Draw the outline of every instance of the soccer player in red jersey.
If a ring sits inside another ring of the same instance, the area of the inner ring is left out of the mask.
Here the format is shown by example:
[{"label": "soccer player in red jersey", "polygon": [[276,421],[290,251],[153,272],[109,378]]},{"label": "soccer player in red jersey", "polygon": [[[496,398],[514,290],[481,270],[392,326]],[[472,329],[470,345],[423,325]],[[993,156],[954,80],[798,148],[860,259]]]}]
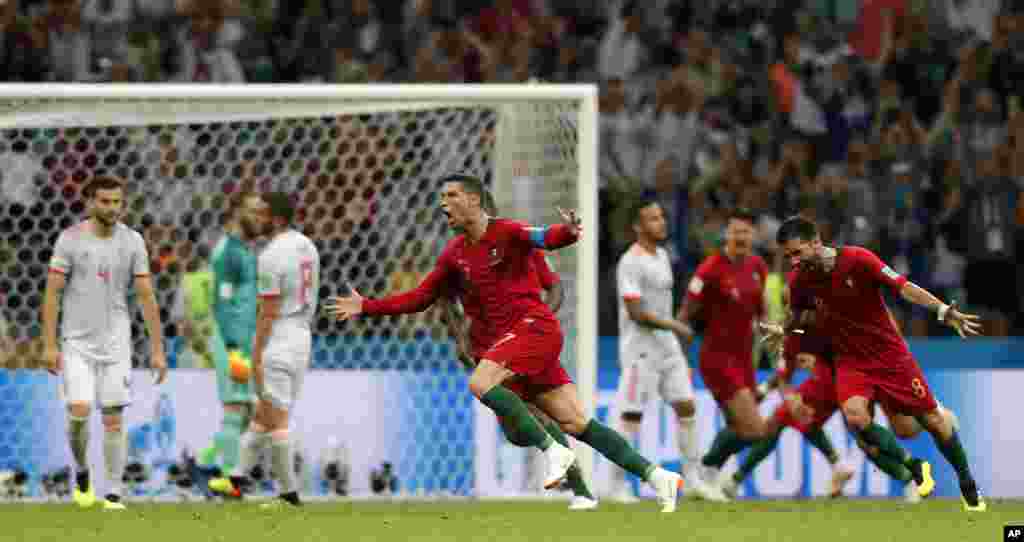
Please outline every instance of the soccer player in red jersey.
[{"label": "soccer player in red jersey", "polygon": [[635,451],[623,437],[595,419],[588,419],[576,396],[575,386],[559,362],[563,339],[560,324],[540,297],[530,269],[530,255],[534,249],[552,250],[571,245],[578,239],[580,222],[574,211],[561,211],[565,223],[533,228],[515,221],[489,218],[482,207],[485,190],[480,179],[462,174],[445,177],[440,200],[450,226],[464,231],[448,243],[432,271],[415,290],[380,299],[364,299],[358,292],[334,298],[326,310],[342,320],[361,314],[381,315],[417,312],[428,309],[455,277],[461,279],[467,293],[462,303],[478,304],[491,336],[496,338],[474,370],[469,382],[470,392],[527,439],[527,443],[544,451],[550,467],[545,484],[546,489],[559,484],[575,461],[575,453],[549,436],[533,417],[522,400],[500,384],[514,377],[522,380],[535,392],[533,402],[568,433],[589,445],[616,464],[653,485],[663,512],[674,512],[682,477],[653,464]]},{"label": "soccer player in red jersey", "polygon": [[892,432],[873,422],[869,405],[875,399],[890,411],[916,417],[933,438],[940,451],[957,472],[966,511],[983,511],[987,508],[970,471],[965,451],[956,431],[936,401],[919,366],[893,323],[883,296],[883,286],[907,300],[936,312],[940,321],[956,329],[962,337],[980,333],[980,319],[946,304],[894,271],[869,250],[853,246],[834,248],[823,245],[814,223],[798,216],[784,221],[777,234],[777,241],[796,272],[790,292],[793,317],[785,332],[802,325],[803,315],[814,309],[820,326],[829,336],[836,353],[836,382],[838,398],[849,428],[865,443],[889,458],[902,462],[913,474],[922,496],[927,496],[935,488],[928,465],[913,457],[901,447]]},{"label": "soccer player in red jersey", "polygon": [[[463,294],[461,285],[456,285],[435,303],[441,308],[449,334],[455,340],[458,358],[471,372],[493,341],[481,316],[479,303],[464,305],[463,314],[459,314],[457,306]],[[545,294],[544,300],[553,313],[557,313],[564,300],[564,288],[559,277],[548,264],[544,251],[535,248],[531,254],[532,272],[537,285]],[[521,380],[511,379],[502,385],[520,397],[527,405],[531,413],[549,434],[562,445],[568,446],[568,442],[562,429],[532,403],[532,392]],[[574,465],[566,474],[566,487],[572,491],[574,496],[568,510],[577,511],[596,509],[598,502],[587,485],[578,466]],[[519,447],[530,447],[525,437],[517,432],[515,427],[499,418],[503,430],[509,442]],[[484,194],[484,212],[491,217],[498,216],[497,205],[489,191]]]},{"label": "soccer player in red jersey", "polygon": [[699,368],[705,383],[724,414],[728,425],[716,435],[711,447],[701,460],[705,468],[714,471],[720,468],[730,456],[744,449],[754,441],[771,436],[766,420],[760,415],[755,394],[757,384],[753,361],[754,332],[759,318],[764,312],[764,284],[769,270],[763,259],[752,253],[755,217],[748,211],[740,209],[733,212],[727,223],[723,250],[706,258],[700,265],[689,283],[687,295],[680,312],[678,319],[688,326],[695,319],[702,319],[706,327],[700,350]]}]

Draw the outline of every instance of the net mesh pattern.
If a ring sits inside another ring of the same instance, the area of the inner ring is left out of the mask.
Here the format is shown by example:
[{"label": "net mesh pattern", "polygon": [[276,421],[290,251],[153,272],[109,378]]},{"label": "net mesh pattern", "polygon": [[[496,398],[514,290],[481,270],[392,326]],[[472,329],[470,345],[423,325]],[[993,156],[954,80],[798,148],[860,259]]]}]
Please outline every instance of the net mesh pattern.
[{"label": "net mesh pattern", "polygon": [[[254,119],[220,122],[150,123],[144,113],[128,122],[53,126],[24,124],[0,130],[0,329],[8,340],[2,362],[7,368],[38,368],[41,356],[41,309],[50,253],[59,233],[86,217],[82,188],[98,174],[116,175],[127,182],[124,222],[144,235],[169,351],[179,366],[189,366],[187,342],[178,337],[182,275],[203,269],[211,248],[219,240],[229,199],[244,190],[282,190],[292,192],[300,205],[296,225],[319,246],[322,263],[320,299],[347,292],[350,285],[369,297],[412,288],[425,276],[452,235],[438,206],[439,177],[450,172],[476,173],[494,190],[502,215],[535,223],[558,222],[557,207],[578,208],[575,104],[566,102],[395,108],[384,102],[372,112],[296,118]],[[472,400],[437,310],[419,314],[358,320],[339,324],[320,316],[314,324],[314,369],[406,371],[423,384],[405,399],[410,434],[419,435],[393,452],[398,472],[415,473],[415,487],[460,491],[472,486]],[[560,316],[567,336],[563,361],[572,374],[575,366],[575,248],[549,255],[568,290]],[[20,426],[2,421],[21,415],[10,410],[19,403],[13,374],[0,380],[0,434]],[[134,365],[146,365],[149,349],[140,310],[133,309]],[[0,113],[46,110],[45,104],[23,101],[2,103]],[[23,457],[12,446],[0,446],[0,469]],[[104,104],[63,103],[64,112]]]}]

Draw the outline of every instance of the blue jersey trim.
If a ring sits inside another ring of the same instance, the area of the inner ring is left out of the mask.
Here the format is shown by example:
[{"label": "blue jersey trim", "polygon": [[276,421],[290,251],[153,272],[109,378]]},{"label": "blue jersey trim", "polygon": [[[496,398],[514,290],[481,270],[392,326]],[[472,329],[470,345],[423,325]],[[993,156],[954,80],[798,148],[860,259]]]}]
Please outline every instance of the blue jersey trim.
[{"label": "blue jersey trim", "polygon": [[547,225],[542,227],[532,227],[528,228],[530,235],[530,239],[536,248],[542,249],[546,249],[545,239],[548,229]]}]

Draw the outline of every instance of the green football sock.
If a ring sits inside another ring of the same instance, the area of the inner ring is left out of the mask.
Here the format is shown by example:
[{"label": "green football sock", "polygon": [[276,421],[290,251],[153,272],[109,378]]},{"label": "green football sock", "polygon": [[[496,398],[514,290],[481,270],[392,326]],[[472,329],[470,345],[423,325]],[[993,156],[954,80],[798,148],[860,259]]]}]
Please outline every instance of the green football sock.
[{"label": "green football sock", "polygon": [[592,419],[583,432],[576,438],[587,444],[624,470],[638,477],[642,480],[647,481],[650,475],[657,468],[651,462],[636,452],[620,434],[604,425],[596,420]]},{"label": "green football sock", "polygon": [[708,467],[721,468],[730,457],[748,447],[752,443],[738,437],[734,431],[728,427],[719,431],[712,443],[711,447],[702,460],[702,464]]},{"label": "green football sock", "polygon": [[831,441],[822,428],[818,427],[812,431],[805,434],[805,438],[827,458],[829,462],[833,464],[837,462],[839,457]]},{"label": "green football sock", "polygon": [[757,441],[751,445],[750,450],[740,467],[734,475],[734,479],[738,482],[741,482],[755,470],[757,466],[771,454],[776,448],[780,437],[778,432],[774,436]]},{"label": "green football sock", "polygon": [[885,454],[878,453],[877,455],[866,454],[869,460],[883,472],[894,479],[904,483],[909,482],[913,477],[911,471],[901,462]]},{"label": "green football sock", "polygon": [[545,451],[556,441],[546,433],[529,411],[526,406],[520,398],[502,386],[495,386],[480,398],[481,402],[492,410],[502,419],[505,426],[512,429],[525,445],[537,447]]},{"label": "green football sock", "polygon": [[241,436],[245,429],[245,416],[240,413],[232,411],[228,411],[224,413],[221,430],[217,435],[215,439],[215,445],[220,453],[222,458],[222,468],[224,472],[231,472],[238,463],[240,456],[240,446]]},{"label": "green football sock", "polygon": [[911,455],[899,444],[897,438],[892,432],[876,423],[871,423],[868,427],[858,433],[858,436],[867,444],[878,448],[881,455],[885,455],[909,467],[909,463],[912,459]]},{"label": "green football sock", "polygon": [[968,463],[967,457],[961,441],[959,438],[958,432],[954,431],[950,439],[943,443],[938,436],[933,436],[935,443],[942,454],[956,471],[958,475],[959,480],[962,484],[973,480]]}]

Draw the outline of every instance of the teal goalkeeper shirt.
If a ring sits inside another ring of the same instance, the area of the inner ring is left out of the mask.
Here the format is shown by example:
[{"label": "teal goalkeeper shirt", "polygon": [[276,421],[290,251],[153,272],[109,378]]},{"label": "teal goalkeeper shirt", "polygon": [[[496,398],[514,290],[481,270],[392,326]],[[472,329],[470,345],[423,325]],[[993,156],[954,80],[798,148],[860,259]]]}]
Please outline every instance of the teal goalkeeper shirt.
[{"label": "teal goalkeeper shirt", "polygon": [[252,340],[256,331],[257,309],[257,255],[247,244],[233,234],[227,233],[220,240],[213,251],[210,264],[214,274],[214,295],[213,312],[220,335],[228,349],[240,349],[247,355],[251,355]]}]

